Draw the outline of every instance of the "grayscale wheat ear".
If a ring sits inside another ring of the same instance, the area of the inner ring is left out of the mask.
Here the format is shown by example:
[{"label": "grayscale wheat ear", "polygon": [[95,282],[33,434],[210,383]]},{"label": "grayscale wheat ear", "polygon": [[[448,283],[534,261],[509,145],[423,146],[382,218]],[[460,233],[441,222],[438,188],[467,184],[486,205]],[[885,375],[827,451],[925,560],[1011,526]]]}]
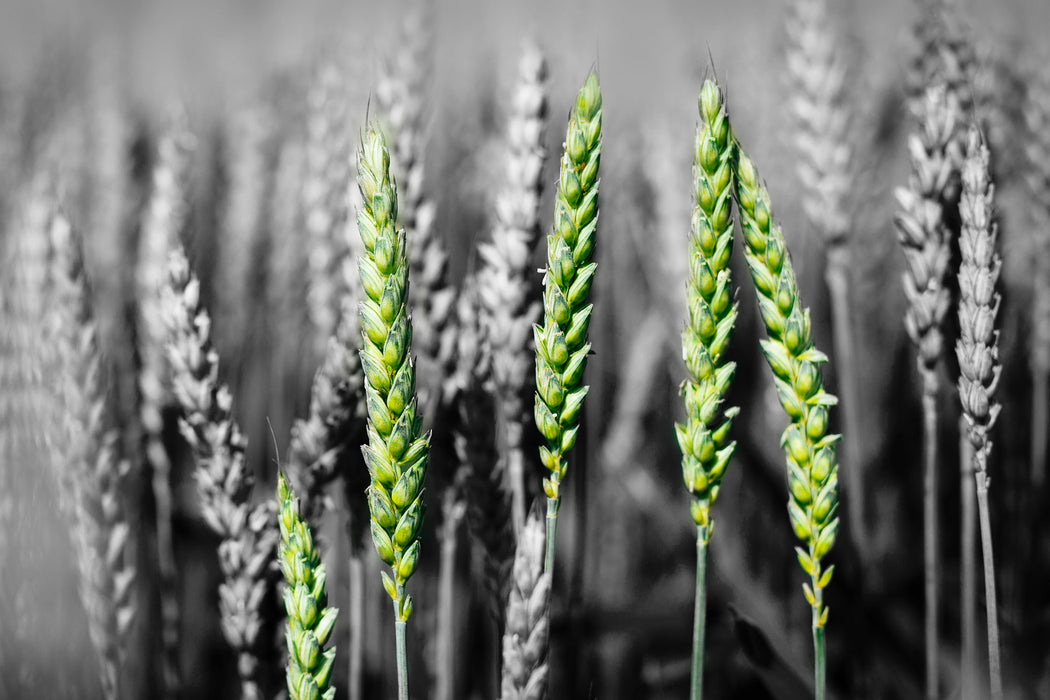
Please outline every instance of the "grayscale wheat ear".
[{"label": "grayscale wheat ear", "polygon": [[219,587],[219,609],[224,636],[237,655],[242,699],[259,700],[264,696],[260,686],[259,639],[263,621],[262,604],[270,584],[269,569],[275,555],[278,534],[271,500],[252,507],[253,475],[245,461],[246,440],[232,416],[232,397],[226,385],[219,381],[219,357],[211,341],[211,317],[203,307],[199,280],[193,275],[181,246],[174,246],[169,258],[167,282],[161,291],[161,302],[167,334],[165,346],[171,371],[174,396],[183,412],[178,426],[194,454],[196,465],[194,473],[203,518],[213,532],[221,538],[218,562],[224,578]]},{"label": "grayscale wheat ear", "polygon": [[959,272],[960,303],[959,308],[960,336],[955,349],[960,364],[959,393],[970,440],[973,446],[973,469],[976,486],[984,564],[991,699],[1002,700],[1003,694],[994,563],[988,502],[988,463],[992,445],[989,434],[1001,410],[996,394],[1001,373],[997,319],[1001,299],[997,287],[1001,263],[997,251],[997,226],[994,216],[994,187],[991,181],[988,152],[975,125],[971,126],[968,135],[965,163],[962,174],[962,193],[960,204],[962,223],[960,246],[962,260]]},{"label": "grayscale wheat ear", "polygon": [[539,510],[535,508],[519,534],[506,610],[506,630],[503,637],[503,667],[501,687],[501,700],[543,700],[547,695],[549,667],[550,606],[552,571],[545,569],[544,561],[545,543],[545,529]]},{"label": "grayscale wheat ear", "polygon": [[53,444],[57,467],[71,475],[73,519],[71,531],[80,577],[80,594],[88,617],[90,634],[100,665],[100,677],[104,698],[115,700],[121,697],[123,666],[129,652],[130,631],[137,613],[137,602],[134,596],[135,569],[123,489],[130,465],[116,454],[117,432],[107,427],[106,395],[98,336],[83,267],[81,244],[64,215],[56,212],[49,227],[52,248],[51,301],[55,323],[61,405],[57,436]]}]

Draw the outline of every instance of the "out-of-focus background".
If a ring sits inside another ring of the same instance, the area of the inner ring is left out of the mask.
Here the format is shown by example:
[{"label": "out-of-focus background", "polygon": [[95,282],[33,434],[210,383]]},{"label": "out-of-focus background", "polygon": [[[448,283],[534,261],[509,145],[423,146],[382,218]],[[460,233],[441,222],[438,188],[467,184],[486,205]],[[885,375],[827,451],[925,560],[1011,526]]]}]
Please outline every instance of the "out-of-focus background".
[{"label": "out-of-focus background", "polygon": [[[436,206],[435,234],[447,248],[453,285],[478,264],[473,244],[489,235],[505,124],[523,40],[535,40],[548,60],[550,112],[541,224],[548,228],[556,165],[570,102],[591,67],[601,75],[605,123],[593,347],[583,433],[567,480],[552,626],[551,698],[669,698],[687,695],[695,544],[672,425],[683,416],[677,387],[685,377],[680,348],[697,92],[704,76],[716,75],[726,92],[733,126],[763,174],[796,265],[803,301],[812,308],[816,345],[832,354],[827,382],[837,392],[822,243],[806,221],[796,169],[785,29],[788,1],[434,2],[430,8],[424,191]],[[262,281],[248,308],[223,308],[224,223],[239,184],[231,160],[248,128],[257,129],[259,222],[252,233],[262,256],[303,235],[300,217],[283,229],[269,202],[279,196],[288,145],[301,142],[309,84],[322,58],[338,66],[348,97],[345,127],[355,145],[383,67],[395,59],[407,2],[15,2],[0,4],[0,248],[5,248],[35,174],[49,158],[67,172],[64,208],[86,237],[88,272],[99,291],[102,329],[119,327],[127,308],[105,306],[124,290],[159,137],[178,104],[192,137],[186,241],[215,315],[240,313],[253,320],[249,336],[218,341],[222,363],[262,495],[272,486],[293,417],[304,415],[318,356],[287,335],[306,308],[274,300]],[[851,199],[852,296],[862,434],[843,437],[856,443],[872,545],[862,559],[844,534],[830,556],[838,571],[827,593],[829,690],[835,698],[917,698],[923,689],[921,418],[913,352],[903,326],[902,258],[893,224],[894,190],[908,179],[906,136],[915,126],[906,104],[919,1],[832,2],[845,53],[858,175]],[[785,422],[757,344],[763,333],[744,265],[735,265],[741,311],[731,351],[740,368],[729,401],[743,409],[735,430],[738,447],[714,511],[716,530],[710,555],[706,686],[710,698],[802,698],[811,672],[809,615],[787,515],[784,464],[777,442]],[[1033,209],[1021,171],[1020,123],[1004,127],[1012,152],[999,189],[1003,266],[1001,424],[996,432],[991,502],[1007,689],[1011,698],[1050,697],[1050,550],[1041,545],[1048,523],[1029,479],[1030,401],[1028,358]],[[36,698],[100,698],[69,536],[60,518],[45,446],[24,440],[2,468],[15,515],[1,569],[14,603],[0,625],[11,673]],[[188,454],[177,438],[174,416],[167,416],[174,459],[174,526],[186,699],[236,695],[235,661],[217,626],[217,542],[200,520]],[[978,50],[1021,84],[1045,65],[1050,6],[1045,0],[960,0],[955,4]],[[942,697],[956,697],[959,674],[958,402],[949,365],[941,399]],[[458,566],[454,664],[458,698],[490,698],[494,649],[465,543]],[[157,683],[155,554],[148,474],[130,481],[139,506],[140,644],[128,660],[129,697],[152,697]],[[438,449],[420,573],[412,580],[416,608],[410,640],[414,698],[427,698],[433,663],[437,504],[451,469]],[[365,684],[368,698],[393,695],[393,641],[378,573],[368,569]],[[347,607],[343,513],[366,506],[340,496],[324,530],[335,606]],[[96,210],[112,194],[99,168],[114,165],[122,185],[117,235],[105,239],[89,230]],[[114,413],[128,417],[126,383],[118,370],[113,376]],[[1004,89],[996,95],[1005,113],[1017,108],[1024,95]],[[28,397],[2,389],[10,418]],[[275,376],[273,358],[286,351],[297,358]],[[347,646],[341,621],[335,644]]]}]

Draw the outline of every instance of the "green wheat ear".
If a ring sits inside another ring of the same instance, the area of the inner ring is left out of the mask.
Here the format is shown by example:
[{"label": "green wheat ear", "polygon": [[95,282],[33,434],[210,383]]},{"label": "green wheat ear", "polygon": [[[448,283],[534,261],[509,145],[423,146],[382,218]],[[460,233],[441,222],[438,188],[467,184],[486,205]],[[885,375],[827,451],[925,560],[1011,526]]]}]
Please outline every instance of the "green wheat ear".
[{"label": "green wheat ear", "polygon": [[544,276],[543,325],[534,327],[536,354],[536,391],[534,411],[537,427],[548,443],[540,448],[541,461],[551,474],[542,482],[548,501],[547,569],[552,568],[561,482],[567,471],[566,453],[572,448],[577,434],[579,415],[588,387],[583,384],[583,376],[590,345],[586,339],[593,306],[587,301],[597,265],[592,261],[598,217],[599,166],[602,147],[602,98],[597,75],[591,72],[578,94],[568,123],[555,202],[553,232],[547,236],[548,249],[547,268]]},{"label": "green wheat ear", "polygon": [[285,480],[284,475],[280,473],[277,490],[279,513],[280,541],[278,554],[279,564],[287,585],[282,594],[287,617],[286,636],[288,659],[286,675],[289,700],[333,700],[336,690],[331,685],[331,674],[335,658],[335,647],[325,648],[335,624],[338,609],[327,607],[326,584],[326,572],[309,527],[300,515],[298,502]]},{"label": "green wheat ear", "polygon": [[723,95],[715,82],[707,79],[702,87],[699,99],[700,121],[696,137],[694,174],[695,204],[692,217],[689,258],[691,274],[686,287],[688,319],[682,334],[683,359],[690,374],[682,389],[687,418],[686,423],[675,425],[682,456],[683,480],[692,497],[691,513],[705,544],[710,541],[711,531],[710,509],[717,497],[721,480],[735,447],[728,439],[731,423],[740,410],[734,407],[719,411],[736,369],[736,362],[727,362],[724,357],[737,316],[737,306],[733,297],[730,267],[733,237],[733,223],[731,217],[733,178],[732,162],[734,146]]},{"label": "green wheat ear", "polygon": [[757,294],[760,314],[767,329],[768,339],[761,341],[762,350],[773,373],[778,399],[791,421],[780,439],[787,458],[789,495],[788,512],[795,533],[807,548],[795,547],[799,562],[811,581],[802,586],[811,609],[815,659],[816,700],[823,700],[826,680],[824,631],[829,611],[823,604],[823,589],[829,584],[834,567],[822,568],[823,559],[831,549],[838,531],[838,477],[836,444],[841,436],[828,433],[829,418],[828,409],[838,400],[823,389],[821,366],[828,358],[813,346],[809,311],[802,306],[794,272],[781,230],[773,220],[770,199],[753,163],[738,143],[735,158],[736,196],[745,246],[745,257]]},{"label": "green wheat ear", "polygon": [[412,327],[407,307],[408,263],[405,229],[397,229],[397,191],[389,171],[389,156],[384,135],[372,125],[364,136],[358,159],[358,180],[363,203],[357,222],[365,251],[358,263],[364,295],[359,307],[363,341],[360,353],[365,376],[368,444],[362,448],[371,479],[368,495],[373,542],[382,561],[392,568],[392,576],[382,572],[384,586],[394,603],[397,622],[406,622],[412,611],[412,600],[404,588],[416,568],[420,547],[418,535],[423,513],[423,487],[429,449],[429,434],[422,434],[415,393],[415,375],[411,352]]}]

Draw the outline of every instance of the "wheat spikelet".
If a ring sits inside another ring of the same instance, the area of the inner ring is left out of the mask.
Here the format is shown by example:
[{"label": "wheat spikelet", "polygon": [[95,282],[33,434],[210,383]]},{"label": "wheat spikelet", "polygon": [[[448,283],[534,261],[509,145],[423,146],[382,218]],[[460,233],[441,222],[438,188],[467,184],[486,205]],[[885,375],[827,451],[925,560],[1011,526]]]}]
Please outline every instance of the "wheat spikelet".
[{"label": "wheat spikelet", "polygon": [[962,260],[959,272],[960,302],[959,307],[960,337],[955,348],[960,365],[959,394],[973,449],[973,465],[981,524],[982,544],[984,550],[991,698],[1001,700],[1003,696],[995,586],[995,574],[987,498],[990,481],[987,468],[991,447],[989,435],[1001,408],[995,395],[1001,372],[999,361],[999,334],[995,324],[1001,299],[996,287],[1002,263],[996,251],[997,231],[993,208],[994,187],[991,182],[989,170],[989,152],[975,126],[971,126],[968,136],[966,160],[962,175],[962,195],[960,203],[962,226],[960,245]]},{"label": "wheat spikelet", "polygon": [[56,466],[71,474],[75,512],[71,530],[80,576],[80,592],[89,620],[90,635],[100,662],[100,678],[105,698],[115,699],[120,696],[120,672],[128,650],[129,632],[137,610],[132,592],[135,575],[129,538],[129,525],[123,505],[122,485],[130,466],[115,454],[116,432],[105,430],[106,410],[96,327],[90,305],[90,293],[85,282],[79,242],[64,215],[58,214],[52,219],[50,235],[53,249],[52,299],[61,376],[60,393],[63,408],[53,449]]},{"label": "wheat spikelet", "polygon": [[546,63],[538,48],[528,43],[522,52],[507,130],[506,180],[496,199],[495,208],[496,223],[490,241],[479,244],[478,252],[483,264],[478,273],[483,294],[479,294],[481,327],[492,356],[491,378],[503,443],[501,450],[505,462],[501,466],[513,496],[513,524],[518,529],[525,518],[525,459],[522,444],[525,419],[525,391],[534,360],[534,350],[529,346],[532,325],[537,321],[541,305],[533,289],[530,261],[539,238],[539,205],[543,187],[542,174],[546,156],[543,140],[547,119]]},{"label": "wheat spikelet", "polygon": [[547,238],[547,267],[544,276],[543,325],[534,327],[536,355],[536,388],[534,414],[536,425],[548,444],[540,448],[540,460],[551,474],[542,482],[548,501],[547,568],[552,569],[556,544],[556,522],[560,498],[560,484],[567,471],[566,453],[573,447],[578,429],[578,419],[588,388],[582,381],[590,346],[587,333],[593,307],[587,300],[597,266],[592,259],[598,220],[599,167],[602,149],[602,99],[597,74],[591,73],[577,95],[567,128],[555,205],[553,231]]},{"label": "wheat spikelet", "polygon": [[835,566],[823,567],[823,561],[833,545],[839,528],[838,510],[837,435],[828,433],[829,409],[837,400],[823,389],[821,366],[828,358],[813,346],[809,311],[802,306],[792,265],[781,230],[774,221],[769,197],[750,158],[738,144],[735,164],[736,196],[745,246],[745,256],[758,297],[760,314],[768,332],[768,339],[762,341],[762,350],[773,373],[779,400],[791,422],[782,435],[781,443],[787,457],[789,494],[788,511],[795,535],[806,544],[806,549],[796,548],[799,563],[811,580],[803,585],[805,596],[811,607],[814,645],[816,699],[823,700],[825,684],[824,630],[829,612],[823,601],[823,590],[829,583]]},{"label": "wheat spikelet", "polygon": [[410,258],[411,292],[409,302],[412,310],[414,341],[422,381],[418,387],[420,404],[426,425],[431,425],[440,400],[440,377],[447,374],[453,362],[452,353],[456,338],[451,325],[455,291],[448,283],[448,257],[444,245],[434,230],[436,205],[424,195],[425,116],[429,108],[428,85],[431,78],[427,68],[432,64],[431,5],[427,0],[417,0],[406,13],[393,65],[387,65],[376,89],[377,103],[391,141],[390,157],[392,172],[400,184],[398,225],[405,227],[412,252]]},{"label": "wheat spikelet", "polygon": [[336,653],[334,647],[325,648],[335,624],[338,610],[327,606],[326,572],[309,527],[300,517],[296,501],[283,476],[279,474],[277,491],[280,537],[278,561],[286,583],[283,594],[284,605],[287,616],[286,639],[288,652],[287,675],[287,689],[290,700],[333,700],[336,691],[330,680]]},{"label": "wheat spikelet", "polygon": [[534,511],[519,533],[506,611],[506,628],[503,638],[503,670],[501,686],[501,700],[542,700],[546,695],[549,670],[548,665],[550,617],[550,600],[552,572],[544,570],[544,525],[538,512]]},{"label": "wheat spikelet", "polygon": [[169,385],[170,375],[164,355],[165,332],[160,304],[160,291],[165,281],[167,255],[177,238],[185,216],[184,188],[190,139],[180,116],[175,116],[170,127],[162,136],[158,146],[158,158],[151,176],[152,190],[142,224],[138,263],[136,270],[140,369],[138,375],[140,424],[144,434],[147,462],[152,470],[152,486],[156,508],[156,523],[159,573],[160,579],[164,685],[167,698],[176,694],[179,685],[178,654],[178,626],[179,614],[176,593],[177,580],[171,531],[172,501],[170,478],[171,464],[162,440],[163,422],[162,409],[171,400]]},{"label": "wheat spikelet", "polygon": [[162,306],[167,333],[166,349],[172,373],[173,392],[183,412],[178,425],[195,456],[196,468],[194,473],[203,519],[220,538],[219,559],[223,580],[219,588],[219,605],[223,634],[237,655],[242,697],[247,700],[261,698],[257,648],[262,621],[261,606],[268,588],[267,572],[275,550],[277,533],[273,526],[272,507],[262,504],[254,508],[249,503],[254,480],[245,462],[246,440],[232,417],[232,398],[227,387],[218,380],[218,355],[211,342],[211,320],[200,299],[200,282],[191,272],[181,246],[175,246],[168,260],[168,282],[162,290]]}]

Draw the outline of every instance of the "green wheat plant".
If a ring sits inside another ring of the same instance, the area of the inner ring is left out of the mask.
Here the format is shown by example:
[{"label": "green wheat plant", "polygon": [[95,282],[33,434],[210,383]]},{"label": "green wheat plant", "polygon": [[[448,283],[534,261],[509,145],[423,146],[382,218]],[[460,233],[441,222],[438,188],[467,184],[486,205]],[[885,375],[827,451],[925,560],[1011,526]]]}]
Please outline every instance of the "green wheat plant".
[{"label": "green wheat plant", "polygon": [[405,585],[416,569],[420,550],[419,531],[423,515],[423,489],[431,438],[423,432],[415,394],[415,370],[411,352],[412,327],[407,305],[409,262],[405,229],[397,227],[398,205],[396,186],[390,174],[390,161],[385,138],[375,126],[368,126],[358,154],[358,183],[363,203],[357,219],[363,247],[359,268],[363,295],[360,305],[362,344],[360,351],[366,395],[368,444],[361,447],[371,480],[367,495],[371,518],[371,535],[379,557],[392,571],[382,573],[382,582],[394,606],[399,695],[400,700],[408,700],[406,626],[414,605]]},{"label": "green wheat plant", "polygon": [[1003,696],[993,550],[988,503],[988,463],[992,445],[989,435],[998,417],[1001,407],[996,396],[1001,370],[999,359],[999,333],[996,322],[1001,299],[996,287],[1002,262],[996,250],[998,233],[994,215],[994,190],[989,171],[989,153],[976,126],[971,126],[968,135],[960,204],[962,227],[959,245],[962,259],[959,274],[960,301],[959,310],[960,336],[955,347],[960,367],[959,394],[971,444],[984,564],[991,699],[1002,700]]},{"label": "green wheat plant", "polygon": [[544,274],[543,323],[534,327],[536,355],[536,388],[534,410],[536,425],[548,444],[540,447],[540,459],[549,474],[542,483],[547,500],[547,526],[545,570],[553,571],[556,549],[557,520],[561,496],[560,486],[568,470],[567,454],[574,445],[579,427],[579,415],[589,388],[582,381],[590,346],[587,337],[593,306],[588,299],[597,266],[592,260],[598,222],[599,167],[602,149],[602,98],[597,74],[591,72],[578,93],[568,122],[555,201],[553,228],[547,239],[547,266]]},{"label": "green wheat plant", "polygon": [[919,110],[919,132],[911,135],[908,146],[912,161],[912,171],[906,188],[899,188],[896,193],[899,208],[895,222],[907,266],[903,279],[905,295],[909,304],[905,318],[905,327],[917,351],[917,361],[921,384],[923,417],[925,584],[926,607],[925,622],[927,674],[927,697],[936,697],[938,684],[938,548],[936,499],[939,456],[937,444],[938,425],[937,400],[940,389],[937,369],[943,354],[943,324],[950,302],[946,279],[950,255],[949,232],[944,218],[953,172],[953,142],[957,109],[950,93],[942,86],[934,86],[927,91]]},{"label": "green wheat plant", "polygon": [[285,631],[288,655],[286,674],[287,691],[290,700],[333,700],[336,691],[331,679],[336,653],[335,648],[327,645],[336,621],[338,610],[328,606],[326,584],[327,574],[309,526],[300,515],[297,502],[283,475],[279,475],[277,489],[279,535],[278,560],[286,584],[282,595],[287,619]]},{"label": "green wheat plant", "polygon": [[738,142],[734,164],[735,192],[745,247],[745,257],[756,292],[760,313],[769,335],[760,344],[773,375],[778,399],[791,421],[780,439],[787,458],[789,499],[788,510],[794,532],[807,548],[796,547],[799,564],[811,580],[802,586],[811,610],[814,656],[814,688],[816,700],[824,700],[826,690],[826,659],[825,628],[829,614],[822,595],[831,579],[835,566],[823,567],[839,528],[837,444],[841,436],[828,433],[830,408],[837,399],[824,390],[821,368],[828,358],[813,346],[809,309],[802,307],[792,263],[780,227],[774,222],[770,199],[751,160]]},{"label": "green wheat plant", "polygon": [[262,605],[270,584],[269,570],[275,554],[278,535],[269,499],[253,507],[250,501],[255,480],[245,460],[246,440],[232,416],[232,397],[226,385],[219,381],[219,355],[212,345],[210,316],[202,306],[200,285],[179,245],[169,255],[168,282],[162,290],[162,306],[167,333],[166,349],[172,373],[173,393],[182,410],[178,428],[193,451],[196,467],[194,474],[203,518],[212,531],[221,538],[218,562],[224,578],[219,587],[219,609],[223,634],[238,657],[237,666],[241,684],[241,698],[255,700],[264,696],[260,686],[259,640],[263,622]]},{"label": "green wheat plant", "polygon": [[738,408],[721,406],[737,366],[725,357],[737,315],[730,269],[733,236],[732,207],[733,172],[732,163],[734,144],[723,94],[715,81],[706,80],[698,98],[700,117],[694,149],[694,200],[689,247],[690,276],[686,288],[688,319],[682,334],[682,356],[690,376],[682,386],[687,422],[675,426],[682,457],[683,480],[691,496],[690,510],[697,529],[697,548],[691,689],[691,700],[702,698],[704,637],[706,614],[706,557],[712,529],[711,510],[736,444],[727,438]]}]

